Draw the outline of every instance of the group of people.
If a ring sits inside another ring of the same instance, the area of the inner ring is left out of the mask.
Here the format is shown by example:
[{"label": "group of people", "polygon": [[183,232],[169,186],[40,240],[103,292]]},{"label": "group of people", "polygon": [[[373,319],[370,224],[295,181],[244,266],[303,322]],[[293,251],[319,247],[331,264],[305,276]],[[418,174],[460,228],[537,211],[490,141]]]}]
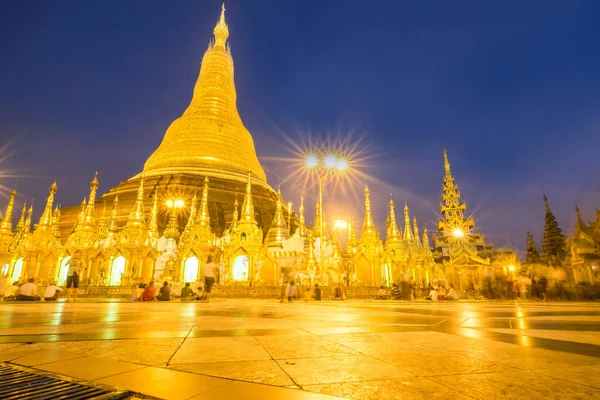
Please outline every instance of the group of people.
[{"label": "group of people", "polygon": [[446,290],[445,286],[441,283],[437,288],[433,287],[430,287],[429,295],[426,298],[426,300],[436,301],[441,300],[458,300],[458,295],[452,284],[450,285],[450,289]]},{"label": "group of people", "polygon": [[[318,284],[314,284],[314,288],[307,287],[302,294],[299,293],[298,288],[293,280],[282,286],[282,287],[279,299],[282,304],[287,298],[287,302],[291,302],[295,299],[299,299],[301,298],[305,301],[315,300],[319,301],[323,298],[322,290]],[[334,299],[340,300],[345,298],[343,291],[340,286],[334,290]]]},{"label": "group of people", "polygon": [[[209,302],[211,297],[212,289],[216,281],[217,267],[213,261],[213,257],[209,255],[207,262],[203,268],[204,282],[204,287],[197,287],[198,292],[194,292],[190,282],[186,282],[180,293],[180,297],[182,301],[191,301],[196,300],[205,302]],[[142,284],[133,287],[132,300],[143,301],[171,301],[175,295],[172,284],[167,281],[164,282],[157,295],[154,280],[146,284]]]}]

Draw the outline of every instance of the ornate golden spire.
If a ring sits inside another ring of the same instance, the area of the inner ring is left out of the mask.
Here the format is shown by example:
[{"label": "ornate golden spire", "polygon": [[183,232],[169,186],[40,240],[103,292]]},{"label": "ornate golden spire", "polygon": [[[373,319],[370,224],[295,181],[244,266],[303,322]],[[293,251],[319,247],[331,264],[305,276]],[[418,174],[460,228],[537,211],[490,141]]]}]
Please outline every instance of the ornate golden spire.
[{"label": "ornate golden spire", "polygon": [[302,195],[301,200],[301,201],[299,209],[299,221],[301,226],[304,226],[305,224],[305,218],[304,214],[305,210],[304,205],[304,198]]},{"label": "ornate golden spire", "polygon": [[33,208],[33,200],[28,210],[26,219],[25,220],[25,227],[24,232],[25,234],[29,234],[31,231],[31,227]]},{"label": "ornate golden spire", "polygon": [[[36,226],[36,229],[45,230],[52,230],[52,217],[54,198],[57,188],[56,182],[53,182],[49,189],[49,193],[47,199],[46,205],[42,214],[40,217],[39,222]],[[30,218],[30,216],[27,217]]]},{"label": "ornate golden spire", "polygon": [[119,230],[119,228],[117,224],[117,211],[119,200],[118,195],[116,195],[113,202],[113,207],[111,212],[111,216],[108,225],[108,231],[113,234],[117,233]]},{"label": "ornate golden spire", "polygon": [[234,204],[234,208],[232,221],[230,227],[230,232],[234,234],[237,229],[239,217],[239,205],[237,196]]},{"label": "ornate golden spire", "polygon": [[4,216],[0,224],[0,235],[8,235],[13,236],[12,216],[14,207],[14,203],[17,190],[13,189],[10,194],[10,198],[5,211]]},{"label": "ornate golden spire", "polygon": [[585,226],[585,224],[581,216],[580,211],[576,203],[575,205],[575,209],[577,221],[576,219],[576,228],[580,230],[581,228]]},{"label": "ornate golden spire", "polygon": [[288,239],[289,237],[287,226],[283,214],[283,210],[281,198],[281,192],[279,187],[278,189],[275,215],[270,228],[268,232],[265,240],[265,244],[269,247],[275,247],[282,248],[283,240]]},{"label": "ornate golden spire", "polygon": [[413,238],[413,235],[411,229],[410,222],[409,209],[407,204],[405,202],[404,213],[405,226],[404,233],[404,241],[408,243],[412,242]]},{"label": "ornate golden spire", "polygon": [[441,217],[438,221],[438,230],[442,237],[451,236],[453,231],[457,227],[464,231],[465,236],[470,234],[470,230],[474,227],[474,221],[472,217],[465,219],[464,214],[466,210],[466,203],[462,202],[459,189],[451,173],[447,154],[445,148],[443,152],[445,174],[443,182],[442,193],[442,201],[440,204],[440,211]]},{"label": "ornate golden spire", "polygon": [[443,149],[444,164],[445,174],[447,175],[451,175],[450,164],[447,155],[446,149]]},{"label": "ornate golden spire", "polygon": [[[208,209],[208,197],[209,181],[208,177],[205,177],[200,208],[200,213],[195,222],[196,225],[205,226],[210,227],[210,217]],[[254,210],[252,207],[252,213]]]},{"label": "ornate golden spire", "polygon": [[154,198],[153,203],[150,214],[150,217],[148,221],[148,230],[151,237],[155,238],[159,238],[158,225],[158,192],[154,192]]},{"label": "ornate golden spire", "polygon": [[106,214],[106,201],[104,201],[102,210],[98,225],[98,234],[100,238],[100,239],[104,239],[109,236],[108,235],[107,215]]},{"label": "ornate golden spire", "polygon": [[429,232],[427,229],[427,225],[425,225],[425,227],[423,229],[423,247],[430,249],[429,248]]},{"label": "ornate golden spire", "polygon": [[357,239],[356,234],[352,221],[348,221],[348,237],[347,248],[352,248],[356,247],[357,243]]},{"label": "ornate golden spire", "polygon": [[313,236],[311,232],[308,232],[308,256],[307,269],[310,270],[315,270],[317,264],[314,252],[314,249]]},{"label": "ornate golden spire", "polygon": [[52,228],[54,237],[58,240],[60,237],[61,232],[60,231],[60,218],[61,214],[60,210],[60,206],[57,204],[53,212],[52,221]]},{"label": "ornate golden spire", "polygon": [[24,202],[20,217],[17,223],[16,227],[15,232],[20,235],[24,231],[25,225],[25,218],[27,210],[26,202]]},{"label": "ornate golden spire", "polygon": [[242,212],[240,220],[245,223],[250,223],[256,225],[255,215],[252,197],[252,193],[251,191],[252,187],[251,182],[251,172],[248,172],[248,175],[245,195],[244,200],[242,207]]},{"label": "ornate golden spire", "polygon": [[421,240],[419,236],[419,230],[417,221],[416,217],[413,217],[413,226],[414,238],[417,245],[421,245]]},{"label": "ornate golden spire", "polygon": [[73,232],[83,226],[85,218],[85,213],[87,201],[88,200],[85,196],[81,203],[80,207],[80,211],[78,214],[77,222],[75,224],[73,228]]},{"label": "ornate golden spire", "polygon": [[226,45],[229,33],[223,8],[218,22],[214,29],[214,41],[205,52],[191,103],[181,117],[175,120],[168,129],[159,148],[148,158],[143,171],[148,175],[156,175],[184,171],[189,172],[194,170],[199,173],[242,180],[247,170],[251,169],[255,177],[266,184],[266,175],[257,158],[252,137],[243,124],[236,106],[236,92],[234,80],[234,65],[229,49]]},{"label": "ornate golden spire", "polygon": [[89,200],[86,207],[84,215],[83,227],[88,228],[93,228],[95,225],[95,202],[96,194],[99,182],[98,181],[98,173],[96,170],[95,176],[90,183],[90,189]]},{"label": "ornate golden spire", "polygon": [[391,243],[397,243],[402,241],[402,235],[398,228],[396,219],[395,210],[395,205],[392,198],[392,196],[390,193],[389,208],[389,225],[388,223],[389,228],[387,234],[386,240],[386,244]]},{"label": "ornate golden spire", "polygon": [[145,217],[143,204],[144,198],[144,183],[145,179],[143,175],[140,180],[135,203],[130,213],[128,220],[126,224],[127,227],[145,227]]},{"label": "ornate golden spire", "polygon": [[368,186],[365,186],[364,192],[365,196],[365,215],[363,225],[363,229],[361,235],[361,242],[368,238],[372,236],[373,237],[377,237],[377,230],[374,223],[371,211],[370,192]]},{"label": "ornate golden spire", "polygon": [[190,213],[188,220],[184,229],[184,234],[185,234],[189,233],[196,220],[197,217],[198,205],[197,193],[195,192],[191,202]]}]

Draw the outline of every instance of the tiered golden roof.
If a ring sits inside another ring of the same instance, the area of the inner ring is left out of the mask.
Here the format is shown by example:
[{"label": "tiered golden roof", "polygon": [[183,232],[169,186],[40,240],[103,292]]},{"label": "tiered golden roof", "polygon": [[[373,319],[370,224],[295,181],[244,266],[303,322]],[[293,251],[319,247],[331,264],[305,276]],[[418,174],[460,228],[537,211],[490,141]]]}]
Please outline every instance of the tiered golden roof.
[{"label": "tiered golden roof", "polygon": [[266,184],[265,173],[257,158],[252,137],[243,124],[236,107],[236,90],[234,80],[234,64],[227,41],[229,32],[225,19],[225,10],[223,6],[220,18],[214,30],[214,38],[204,55],[198,80],[195,87],[191,103],[181,117],[175,120],[168,129],[160,146],[147,160],[143,170],[146,176],[178,172],[187,172],[192,171],[217,177],[234,178],[242,181],[247,171],[251,170],[255,178]]}]

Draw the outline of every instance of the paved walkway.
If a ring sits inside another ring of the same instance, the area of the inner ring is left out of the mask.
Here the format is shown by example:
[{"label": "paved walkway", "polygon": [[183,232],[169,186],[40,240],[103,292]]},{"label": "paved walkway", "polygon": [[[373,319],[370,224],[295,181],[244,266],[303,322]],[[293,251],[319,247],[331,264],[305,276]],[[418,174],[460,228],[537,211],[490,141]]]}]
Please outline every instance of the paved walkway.
[{"label": "paved walkway", "polygon": [[370,301],[281,303],[253,300],[217,300],[211,304],[174,302],[161,303],[95,302],[84,300],[78,303],[0,303],[0,362],[6,362],[167,399],[402,399],[514,399],[575,399],[600,398],[600,303],[493,303],[489,302],[453,303]]}]

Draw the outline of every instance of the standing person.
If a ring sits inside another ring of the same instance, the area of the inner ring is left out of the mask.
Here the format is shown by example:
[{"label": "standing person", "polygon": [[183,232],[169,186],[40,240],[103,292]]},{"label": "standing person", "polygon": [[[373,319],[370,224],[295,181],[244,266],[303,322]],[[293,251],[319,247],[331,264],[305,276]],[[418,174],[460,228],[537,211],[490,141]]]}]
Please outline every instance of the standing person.
[{"label": "standing person", "polygon": [[534,298],[538,297],[537,284],[537,283],[534,277],[531,277],[530,287],[531,289],[531,297]]},{"label": "standing person", "polygon": [[519,298],[520,300],[521,294],[520,285],[518,280],[515,280],[513,283],[513,290],[518,301]]},{"label": "standing person", "polygon": [[49,286],[45,288],[44,299],[46,301],[56,301],[58,298],[62,290],[63,289],[57,286],[56,286],[55,282],[51,282]]},{"label": "standing person", "polygon": [[288,302],[292,302],[294,298],[295,298],[297,293],[296,290],[296,286],[294,285],[294,281],[291,281],[290,284],[287,295],[288,297]]},{"label": "standing person", "polygon": [[213,261],[213,257],[211,254],[208,258],[207,262],[203,268],[203,272],[205,283],[205,290],[204,294],[203,301],[208,302],[210,301],[211,291],[212,293],[212,288],[215,282],[216,272],[217,268]]},{"label": "standing person", "polygon": [[547,289],[548,281],[546,277],[542,276],[538,282],[539,292],[540,295],[542,299],[542,301],[546,302],[547,298]]},{"label": "standing person", "polygon": [[314,298],[316,300],[322,300],[322,293],[320,288],[318,284],[315,283]]},{"label": "standing person", "polygon": [[82,260],[81,259],[81,253],[76,250],[74,254],[68,263],[69,268],[68,270],[66,283],[67,291],[67,301],[70,302],[71,300],[71,296],[74,292],[74,300],[76,303],[77,299],[80,276],[86,268],[85,268]]}]

